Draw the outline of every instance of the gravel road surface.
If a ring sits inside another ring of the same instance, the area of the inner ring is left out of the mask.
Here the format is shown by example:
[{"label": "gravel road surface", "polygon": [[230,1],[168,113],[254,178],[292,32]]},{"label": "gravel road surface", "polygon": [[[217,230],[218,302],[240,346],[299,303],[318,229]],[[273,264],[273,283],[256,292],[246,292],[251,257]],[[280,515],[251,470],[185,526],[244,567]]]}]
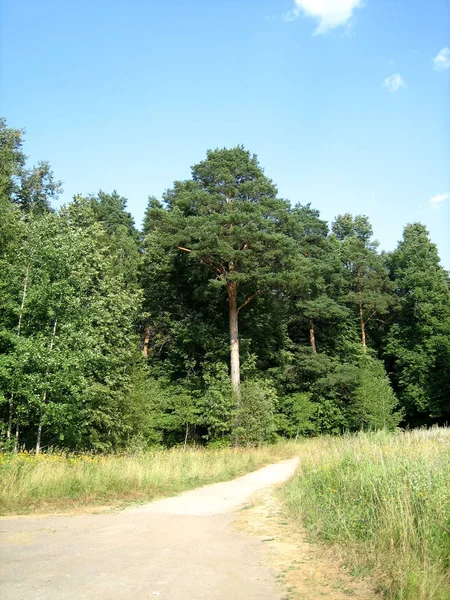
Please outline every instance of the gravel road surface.
[{"label": "gravel road surface", "polygon": [[275,581],[274,574],[262,564],[264,545],[261,540],[236,531],[233,527],[234,512],[245,504],[256,491],[286,481],[294,472],[299,459],[291,459],[261,469],[232,481],[206,486],[180,495],[114,513],[85,515],[7,518],[0,519],[0,597],[17,600],[147,600],[158,598],[162,600],[280,600],[282,594]]}]

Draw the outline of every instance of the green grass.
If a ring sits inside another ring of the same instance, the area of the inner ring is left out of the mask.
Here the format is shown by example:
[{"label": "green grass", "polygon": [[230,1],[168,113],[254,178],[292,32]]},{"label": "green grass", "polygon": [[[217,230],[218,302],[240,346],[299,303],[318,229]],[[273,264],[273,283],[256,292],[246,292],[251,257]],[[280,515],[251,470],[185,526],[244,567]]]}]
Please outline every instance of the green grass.
[{"label": "green grass", "polygon": [[313,538],[334,546],[345,558],[354,573],[369,573],[382,595],[391,600],[450,600],[450,429],[434,429],[429,431],[389,434],[384,432],[337,438],[321,438],[303,442],[300,452],[301,464],[298,475],[285,486],[285,498],[290,515],[311,533]]},{"label": "green grass", "polygon": [[44,512],[73,509],[88,505],[112,505],[117,506],[133,502],[143,502],[159,497],[168,496],[209,483],[228,480],[244,474],[270,463],[293,456],[296,452],[295,443],[281,443],[276,445],[259,448],[208,450],[159,450],[136,455],[109,455],[105,456],[46,454],[36,457],[31,454],[0,454],[0,514],[24,514],[37,511]]}]

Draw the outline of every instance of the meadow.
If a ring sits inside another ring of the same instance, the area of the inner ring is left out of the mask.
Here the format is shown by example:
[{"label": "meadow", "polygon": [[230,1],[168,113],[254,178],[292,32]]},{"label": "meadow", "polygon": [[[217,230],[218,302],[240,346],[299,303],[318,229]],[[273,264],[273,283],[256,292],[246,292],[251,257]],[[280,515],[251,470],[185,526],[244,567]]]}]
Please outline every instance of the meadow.
[{"label": "meadow", "polygon": [[384,432],[306,439],[257,448],[191,449],[157,450],[134,454],[110,455],[49,453],[38,456],[26,453],[0,455],[0,515],[116,508],[171,495],[206,484],[232,479],[268,464],[296,455],[300,455],[300,465],[296,475],[281,490],[293,528],[305,529],[312,540],[328,546],[332,554],[347,566],[351,574],[369,578],[382,598],[389,600],[450,600],[450,429],[437,429],[390,433]]},{"label": "meadow", "polygon": [[300,451],[301,461],[298,473],[284,488],[284,498],[294,525],[305,528],[313,540],[329,545],[339,559],[345,562],[352,574],[369,576],[381,597],[391,600],[450,600],[450,429],[436,429],[407,432],[364,434],[331,438],[325,437],[302,441]]},{"label": "meadow", "polygon": [[33,512],[47,512],[79,509],[87,506],[104,505],[118,507],[135,502],[144,502],[157,498],[171,495],[206,484],[229,480],[257,469],[267,464],[293,456],[297,447],[293,442],[282,442],[276,445],[257,448],[227,448],[218,450],[190,449],[155,450],[136,454],[112,455],[74,455],[59,453],[48,453],[37,456],[30,453],[9,453],[0,455],[0,514],[25,514]]}]

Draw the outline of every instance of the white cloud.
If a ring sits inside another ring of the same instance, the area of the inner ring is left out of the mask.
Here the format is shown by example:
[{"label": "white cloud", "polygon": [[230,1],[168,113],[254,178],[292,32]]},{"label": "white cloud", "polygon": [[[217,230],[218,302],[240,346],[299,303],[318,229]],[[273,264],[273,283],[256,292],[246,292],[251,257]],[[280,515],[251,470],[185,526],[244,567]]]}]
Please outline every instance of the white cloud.
[{"label": "white cloud", "polygon": [[429,200],[429,202],[432,207],[436,207],[438,206],[450,198],[450,194],[448,193],[442,193],[432,197]]},{"label": "white cloud", "polygon": [[390,92],[397,92],[399,89],[407,87],[405,82],[400,74],[395,74],[386,78],[383,83],[383,87],[388,88]]},{"label": "white cloud", "polygon": [[438,71],[450,69],[450,48],[445,47],[440,50],[440,52],[434,57],[433,61],[434,69]]},{"label": "white cloud", "polygon": [[295,5],[292,11],[285,15],[284,19],[290,21],[296,18],[302,13],[317,20],[318,26],[314,33],[317,34],[322,34],[333,28],[348,24],[353,15],[354,9],[362,5],[363,0],[294,0]]}]

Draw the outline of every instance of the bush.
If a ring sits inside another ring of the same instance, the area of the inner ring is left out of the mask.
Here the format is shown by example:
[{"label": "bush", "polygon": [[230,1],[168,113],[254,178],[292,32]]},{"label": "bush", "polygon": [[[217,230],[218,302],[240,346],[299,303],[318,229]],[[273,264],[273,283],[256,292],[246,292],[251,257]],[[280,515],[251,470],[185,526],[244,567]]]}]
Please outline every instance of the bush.
[{"label": "bush", "polygon": [[274,412],[277,400],[275,391],[268,381],[262,380],[254,380],[243,383],[241,387],[241,396],[236,414],[236,427],[234,432],[235,438],[240,443],[246,445],[254,445],[269,441],[275,428],[274,417]]},{"label": "bush", "polygon": [[280,412],[275,416],[276,429],[279,434],[291,438],[297,438],[302,435],[314,433],[316,429],[316,425],[313,420],[313,418],[317,411],[317,405],[311,401],[311,394],[307,392],[300,392],[280,398],[279,407]]}]

